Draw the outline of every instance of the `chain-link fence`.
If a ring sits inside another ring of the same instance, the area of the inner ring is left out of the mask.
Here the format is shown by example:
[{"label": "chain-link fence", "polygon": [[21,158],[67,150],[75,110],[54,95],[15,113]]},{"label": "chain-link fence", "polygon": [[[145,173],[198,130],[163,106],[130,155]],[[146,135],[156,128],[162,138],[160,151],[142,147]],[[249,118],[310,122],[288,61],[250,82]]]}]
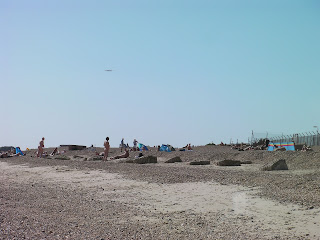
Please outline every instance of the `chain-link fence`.
[{"label": "chain-link fence", "polygon": [[320,146],[320,134],[318,133],[299,133],[301,134],[286,135],[282,135],[277,137],[273,137],[269,139],[270,141],[275,142],[290,142],[294,141],[295,144],[304,144],[308,146]]}]

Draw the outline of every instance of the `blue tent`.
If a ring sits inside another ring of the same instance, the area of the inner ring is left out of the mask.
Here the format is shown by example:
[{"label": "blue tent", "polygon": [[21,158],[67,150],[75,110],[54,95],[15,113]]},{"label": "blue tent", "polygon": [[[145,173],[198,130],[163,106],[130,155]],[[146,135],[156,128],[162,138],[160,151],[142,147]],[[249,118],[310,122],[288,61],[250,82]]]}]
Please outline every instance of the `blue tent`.
[{"label": "blue tent", "polygon": [[167,145],[163,144],[162,145],[159,150],[159,151],[163,151],[168,152],[175,151],[175,150],[171,145]]},{"label": "blue tent", "polygon": [[20,154],[20,155],[24,156],[24,153],[19,149],[21,148],[16,147],[16,154]]},{"label": "blue tent", "polygon": [[171,152],[170,147],[169,149],[168,145],[165,145],[163,143],[159,150],[160,151]]},{"label": "blue tent", "polygon": [[139,143],[138,142],[138,147],[140,151],[144,150],[148,151],[148,150],[147,146],[143,145],[145,144]]}]

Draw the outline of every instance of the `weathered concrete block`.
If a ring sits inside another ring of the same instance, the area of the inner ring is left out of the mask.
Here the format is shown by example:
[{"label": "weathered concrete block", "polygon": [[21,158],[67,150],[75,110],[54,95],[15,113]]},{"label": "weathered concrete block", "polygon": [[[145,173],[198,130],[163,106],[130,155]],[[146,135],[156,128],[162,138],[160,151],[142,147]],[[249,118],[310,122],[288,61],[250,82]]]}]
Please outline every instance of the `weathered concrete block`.
[{"label": "weathered concrete block", "polygon": [[261,170],[265,171],[282,170],[288,170],[288,167],[285,160],[283,159],[281,159],[277,161],[270,164],[265,165]]},{"label": "weathered concrete block", "polygon": [[190,165],[210,165],[210,161],[193,161],[195,162],[190,162]]},{"label": "weathered concrete block", "polygon": [[178,156],[173,158],[172,158],[166,161],[165,162],[165,163],[169,163],[182,162],[181,158]]},{"label": "weathered concrete block", "polygon": [[240,164],[252,164],[252,161],[240,161]]},{"label": "weathered concrete block", "polygon": [[138,158],[133,160],[134,163],[141,164],[157,163],[157,157],[153,156],[145,156],[147,157]]},{"label": "weathered concrete block", "polygon": [[234,160],[222,160],[224,161],[220,161],[216,164],[219,166],[241,166],[241,165],[240,161]]},{"label": "weathered concrete block", "polygon": [[60,156],[55,157],[55,159],[60,160],[70,160],[70,157],[64,155],[60,155]]},{"label": "weathered concrete block", "polygon": [[93,156],[95,157],[90,157],[86,160],[89,161],[96,161],[103,160],[103,157],[101,156]]}]

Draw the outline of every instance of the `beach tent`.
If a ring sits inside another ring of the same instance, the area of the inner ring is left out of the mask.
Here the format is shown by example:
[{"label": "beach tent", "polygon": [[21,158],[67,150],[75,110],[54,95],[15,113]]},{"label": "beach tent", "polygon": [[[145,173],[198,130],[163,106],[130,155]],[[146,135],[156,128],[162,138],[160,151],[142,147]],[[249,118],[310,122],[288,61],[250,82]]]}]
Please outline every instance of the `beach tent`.
[{"label": "beach tent", "polygon": [[21,148],[16,147],[16,154],[22,154],[20,155],[24,156],[24,153],[19,149]]},{"label": "beach tent", "polygon": [[167,145],[163,144],[162,145],[159,150],[159,151],[163,151],[168,152],[175,151],[175,150],[171,145]]},{"label": "beach tent", "polygon": [[138,143],[138,147],[140,151],[144,150],[148,151],[148,149],[144,144],[140,143]]},{"label": "beach tent", "polygon": [[284,142],[280,143],[278,142],[276,143],[270,142],[268,146],[268,151],[273,151],[277,148],[283,147],[288,151],[295,151],[295,149],[294,142]]}]

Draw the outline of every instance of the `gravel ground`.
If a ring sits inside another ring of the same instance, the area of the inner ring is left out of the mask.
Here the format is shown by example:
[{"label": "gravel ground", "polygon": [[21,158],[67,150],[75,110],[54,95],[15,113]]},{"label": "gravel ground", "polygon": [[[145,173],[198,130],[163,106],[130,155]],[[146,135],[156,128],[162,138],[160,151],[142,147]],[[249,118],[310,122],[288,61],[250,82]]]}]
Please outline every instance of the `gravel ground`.
[{"label": "gravel ground", "polygon": [[[319,239],[319,235],[312,235],[290,231],[290,226],[287,230],[271,229],[263,222],[246,215],[238,215],[232,216],[224,211],[197,213],[189,211],[157,212],[142,208],[136,208],[125,202],[117,201],[117,196],[112,194],[107,198],[101,199],[92,189],[68,183],[39,181],[31,177],[17,182],[20,177],[18,172],[14,175],[4,174],[1,179],[0,190],[0,239]],[[29,168],[54,167],[57,171],[63,166],[64,172],[73,171],[85,172],[98,171],[118,174],[129,180],[151,184],[157,184],[172,185],[182,183],[215,182],[224,185],[235,185],[258,189],[256,195],[284,204],[296,204],[305,211],[320,208],[320,177],[319,173],[320,155],[318,148],[311,152],[275,152],[257,151],[239,152],[228,147],[207,146],[195,148],[193,152],[184,152],[160,153],[154,150],[143,154],[157,156],[160,163],[140,165],[125,163],[121,160],[117,161],[85,161],[85,159],[94,156],[94,152],[87,150],[66,152],[65,155],[70,157],[70,160],[45,159],[35,159],[30,152],[27,157],[20,157],[1,159],[2,162],[15,166],[25,165]],[[259,170],[263,165],[278,159],[286,159],[290,171],[279,171],[265,172]],[[222,159],[249,160],[254,164],[238,167],[219,167],[214,164]],[[205,166],[192,166],[188,163],[196,160],[211,160],[211,165]],[[163,161],[175,156],[181,156],[182,163],[167,164]],[[110,157],[119,154],[119,149],[111,149]],[[139,154],[135,152],[130,152],[130,159]]]}]

